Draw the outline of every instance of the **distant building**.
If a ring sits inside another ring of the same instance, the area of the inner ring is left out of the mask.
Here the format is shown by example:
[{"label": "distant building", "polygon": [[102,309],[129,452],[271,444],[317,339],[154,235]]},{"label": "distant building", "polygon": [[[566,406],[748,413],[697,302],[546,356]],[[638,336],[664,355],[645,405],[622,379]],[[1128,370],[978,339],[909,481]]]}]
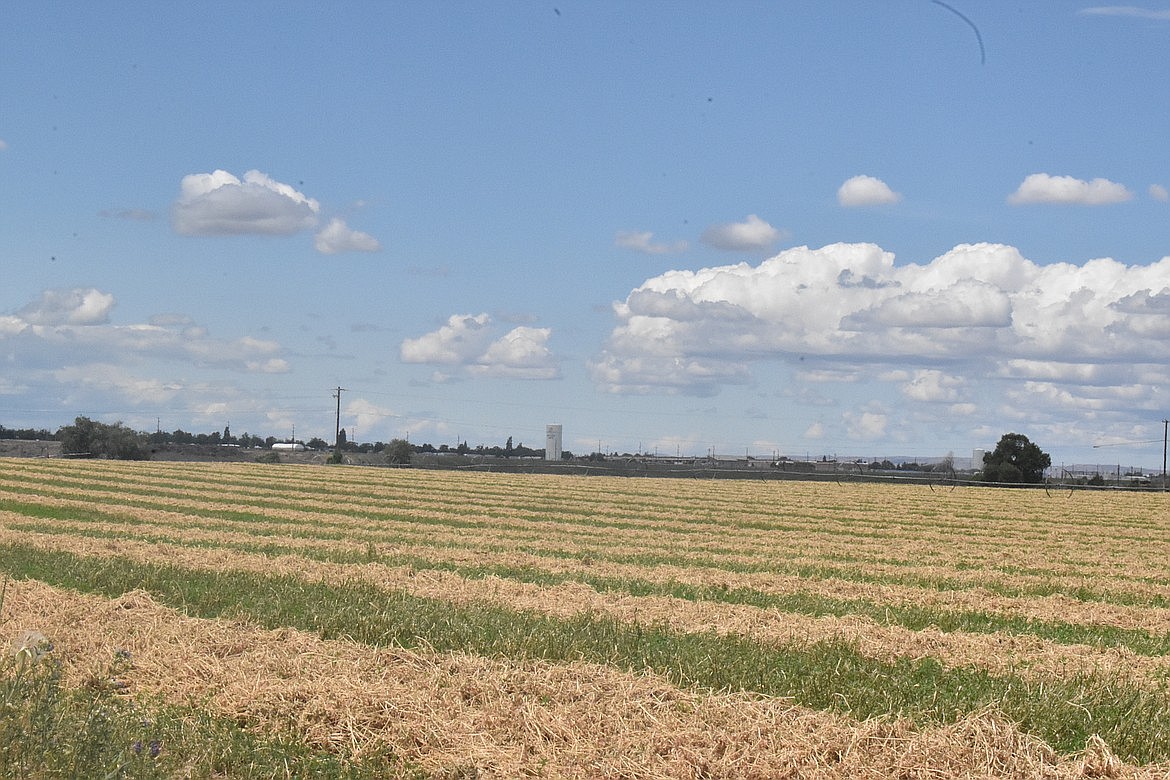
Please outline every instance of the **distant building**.
[{"label": "distant building", "polygon": [[548,424],[546,428],[545,460],[560,461],[562,458],[562,424]]},{"label": "distant building", "polygon": [[972,454],[972,460],[971,469],[977,471],[983,469],[984,464],[983,459],[986,451],[982,449],[973,449]]}]

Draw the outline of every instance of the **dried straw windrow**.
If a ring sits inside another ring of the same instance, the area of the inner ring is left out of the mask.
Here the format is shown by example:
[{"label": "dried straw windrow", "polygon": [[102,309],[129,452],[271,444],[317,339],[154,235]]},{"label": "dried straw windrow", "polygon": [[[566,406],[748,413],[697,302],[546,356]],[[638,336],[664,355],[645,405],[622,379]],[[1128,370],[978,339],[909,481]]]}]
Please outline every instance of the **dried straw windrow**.
[{"label": "dried straw windrow", "polygon": [[[621,480],[562,480],[529,476],[408,473],[361,481],[362,473],[315,475],[311,469],[282,469],[265,489],[249,494],[243,481],[237,492],[203,489],[208,479],[217,475],[239,483],[247,466],[202,471],[202,479],[181,480],[172,465],[150,506],[199,516],[241,508],[294,530],[316,525],[367,533],[381,527],[414,543],[485,545],[486,538],[499,544],[597,556],[618,539],[628,548],[664,556],[670,553],[688,565],[712,563],[739,568],[778,561],[813,566],[831,559],[835,568],[853,576],[930,579],[943,577],[967,588],[998,586],[1008,576],[1012,586],[1074,590],[1092,577],[1119,593],[1147,594],[1160,575],[1161,518],[1168,508],[1165,496],[1085,493],[1057,504],[1041,492],[1023,492],[1005,502],[1002,491],[971,489],[940,495],[919,487],[778,483],[714,484],[672,480],[637,480],[651,485],[634,494],[624,488],[622,501],[605,499]],[[85,504],[104,493],[113,504],[151,494],[150,474],[122,464],[101,466],[102,480],[64,482],[60,464],[38,461],[3,475],[17,494],[52,478],[64,487],[40,493],[46,499],[74,499],[87,489]],[[1157,591],[1170,598],[1170,586]]]},{"label": "dried straw windrow", "polygon": [[604,615],[632,625],[656,626],[687,633],[716,632],[776,645],[845,641],[864,655],[881,660],[931,657],[950,667],[977,667],[995,673],[1014,673],[1025,678],[1067,678],[1094,673],[1107,674],[1118,682],[1158,689],[1170,673],[1170,658],[1141,656],[1123,648],[1060,644],[1030,636],[939,631],[931,628],[917,631],[877,623],[863,617],[810,617],[733,604],[672,598],[599,593],[587,585],[571,582],[553,586],[541,586],[493,577],[469,579],[450,573],[371,564],[349,565],[326,563],[295,556],[270,557],[222,551],[211,557],[202,550],[170,545],[70,537],[66,535],[22,535],[0,528],[0,543],[22,539],[51,544],[52,548],[86,556],[116,555],[146,563],[162,560],[185,569],[287,574],[311,581],[344,584],[359,581],[371,583],[390,592],[399,591],[458,604],[493,604],[565,618],[586,615]]},{"label": "dried straw windrow", "polygon": [[341,641],[326,641],[288,628],[269,632],[243,623],[189,618],[156,604],[147,592],[134,591],[115,599],[81,596],[26,580],[11,586],[5,607],[10,627],[35,625],[52,637],[75,682],[97,673],[113,651],[128,652],[134,663],[126,675],[132,691],[205,708],[262,730],[293,731],[313,745],[357,754],[386,747],[429,771],[482,777],[619,778],[857,778],[932,777],[1001,778],[1164,777],[1170,766],[1126,767],[1096,739],[1078,756],[1061,759],[1046,746],[988,712],[971,714],[951,726],[921,729],[894,718],[858,722],[765,697],[679,689],[653,675],[633,675],[587,663],[551,664],[368,647]]}]

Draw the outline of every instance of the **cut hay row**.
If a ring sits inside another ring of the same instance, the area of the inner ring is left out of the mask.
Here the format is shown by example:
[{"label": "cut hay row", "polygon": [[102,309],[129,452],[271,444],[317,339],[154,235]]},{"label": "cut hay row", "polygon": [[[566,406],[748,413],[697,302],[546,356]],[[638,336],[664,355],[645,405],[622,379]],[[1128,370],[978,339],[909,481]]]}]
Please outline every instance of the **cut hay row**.
[{"label": "cut hay row", "polygon": [[[623,529],[591,527],[582,523],[572,525],[573,518],[555,520],[475,515],[463,502],[448,499],[443,510],[415,508],[397,520],[398,531],[415,535],[431,533],[430,523],[458,523],[447,539],[436,538],[435,543],[451,544],[451,536],[467,538],[462,529],[479,524],[491,527],[493,537],[516,546],[530,543],[536,536],[561,554],[591,555],[602,552],[596,546],[609,547],[614,534],[621,535],[623,549],[637,549],[643,558],[685,547],[688,565],[721,561],[729,566],[770,565],[774,559],[812,566],[825,559],[838,568],[866,569],[886,579],[937,577],[937,569],[916,569],[932,562],[950,572],[952,580],[961,575],[964,587],[984,587],[990,582],[1003,582],[1002,573],[1031,579],[1031,588],[1071,590],[1078,579],[1109,572],[1111,586],[1157,579],[1162,569],[1159,557],[1143,553],[1156,545],[1157,538],[1114,538],[1076,538],[1080,528],[1066,523],[1066,530],[1043,542],[1048,563],[1035,564],[1034,544],[1024,544],[1018,537],[994,538],[948,528],[942,519],[931,519],[929,528],[918,522],[920,538],[912,541],[893,533],[882,535],[825,523],[798,531],[744,530],[733,523],[725,530],[727,542],[691,534],[681,546],[674,527],[648,529],[641,533]],[[329,522],[349,530],[360,530],[364,522],[361,502],[344,502],[344,513],[307,512],[290,508],[310,503],[292,496],[283,506],[257,506],[241,496],[236,504],[220,496],[218,509],[245,510],[289,524],[297,516],[311,524]],[[174,497],[160,503],[183,511],[218,512],[214,502],[202,502],[201,508]],[[368,521],[392,529],[394,522],[382,510]],[[1091,560],[1080,554],[1091,543],[1097,553]],[[719,556],[720,550],[731,547],[738,553]],[[334,502],[317,505],[322,508],[339,505]],[[117,501],[116,494],[110,492],[107,501]],[[71,490],[73,496],[85,491]]]},{"label": "cut hay row", "polygon": [[[1031,541],[1017,533],[977,532],[964,522],[955,523],[956,512],[936,512],[918,519],[914,525],[894,525],[879,534],[867,526],[825,516],[808,520],[805,525],[794,525],[791,518],[780,529],[743,527],[746,518],[752,518],[758,504],[771,503],[773,496],[764,495],[740,506],[736,514],[716,520],[689,519],[685,522],[702,523],[695,532],[709,533],[716,530],[733,542],[741,554],[728,557],[730,564],[751,562],[753,553],[779,547],[831,557],[842,564],[912,566],[919,560],[954,567],[957,561],[974,577],[982,567],[1007,572],[1023,567],[1034,577],[1082,577],[1087,573],[1110,571],[1122,579],[1141,580],[1157,575],[1157,558],[1142,553],[1159,540],[1157,529],[1120,531],[1099,522],[1082,524],[1070,518]],[[599,531],[576,516],[541,523],[548,513],[500,517],[500,512],[478,517],[463,499],[463,486],[449,481],[467,475],[457,475],[434,485],[434,493],[442,498],[441,509],[434,509],[434,502],[413,507],[400,518],[403,523],[449,520],[465,525],[488,524],[499,533],[520,529],[538,530],[552,538],[568,533],[577,539],[596,538],[612,532],[631,533],[631,543],[644,543],[630,531],[603,526]],[[228,501],[204,502],[209,512],[234,506],[262,517],[294,516],[300,503],[292,496],[277,509],[257,505],[240,495],[238,505]],[[359,497],[341,493],[317,504],[333,510],[333,516],[361,522],[363,505]],[[530,505],[543,505],[545,499],[539,493],[549,479],[535,479],[516,493],[524,497]],[[920,489],[903,489],[885,504],[884,513],[914,513],[903,509],[904,499],[915,498]],[[803,492],[787,497],[781,509],[811,505],[810,497]],[[1038,542],[1045,545],[1046,561],[1025,558]],[[1050,514],[1055,507],[1063,518],[1069,506],[1060,499],[1043,507]],[[1035,523],[1035,517],[1020,509],[1017,530]],[[115,483],[107,490],[92,493],[99,502],[118,495]],[[974,498],[996,497],[1004,503],[1003,491],[980,491]],[[840,486],[818,485],[820,503],[824,503],[827,488],[840,493]],[[330,512],[304,512],[302,516],[311,523]],[[659,526],[647,529],[650,538],[675,528]],[[1082,553],[1088,544],[1096,548],[1092,559]],[[689,537],[687,546],[704,544],[699,538]],[[184,500],[173,496],[173,505],[183,509]],[[847,485],[844,491],[858,492],[859,485]],[[1094,493],[1082,493],[1075,498],[1078,503]],[[379,523],[386,517],[385,510],[376,512]],[[63,495],[78,495],[77,489],[69,489]],[[1053,518],[1044,518],[1045,526],[1053,526]],[[647,512],[646,523],[657,522]],[[905,538],[910,531],[917,533],[917,538]],[[459,501],[452,502],[452,493],[459,495]],[[891,490],[886,486],[876,486],[875,490]],[[1110,516],[1124,515],[1110,509]]]},{"label": "cut hay row", "polygon": [[779,646],[844,640],[863,655],[882,660],[931,657],[949,667],[978,667],[994,674],[1016,673],[1027,679],[1054,678],[1065,679],[1103,673],[1119,684],[1157,688],[1170,674],[1170,657],[1148,658],[1123,649],[1060,644],[1031,637],[926,630],[913,631],[895,626],[881,625],[863,617],[810,617],[739,605],[669,598],[600,593],[581,583],[540,586],[491,577],[470,580],[451,573],[385,566],[378,564],[338,565],[288,555],[277,558],[219,550],[211,557],[205,550],[173,545],[94,540],[64,536],[26,536],[0,529],[0,544],[19,542],[50,544],[56,549],[84,556],[118,556],[145,563],[162,560],[181,569],[281,574],[339,585],[361,580],[389,592],[400,591],[416,596],[459,604],[487,603],[564,618],[600,614],[628,624],[654,626],[687,633],[715,632]]},{"label": "cut hay row", "polygon": [[906,776],[1031,778],[1161,778],[1170,766],[1127,767],[1096,740],[1080,755],[1060,758],[1042,743],[990,714],[975,713],[950,726],[922,729],[898,718],[859,722],[764,697],[682,690],[652,675],[633,675],[588,663],[552,664],[369,647],[345,641],[325,641],[293,629],[263,630],[245,624],[189,618],[156,604],[146,592],[132,592],[114,600],[80,596],[28,581],[12,588],[6,606],[9,625],[36,625],[52,634],[77,677],[99,673],[101,662],[117,649],[128,650],[134,663],[127,676],[135,692],[159,694],[172,701],[203,706],[263,730],[293,730],[313,744],[359,754],[386,745],[423,769],[447,776],[601,778],[879,778]]},{"label": "cut hay row", "polygon": [[[979,553],[967,553],[957,539],[952,549],[927,541],[909,544],[900,539],[860,539],[843,531],[830,538],[824,530],[810,529],[805,535],[743,532],[731,527],[719,538],[678,537],[671,529],[637,531],[577,529],[565,523],[470,520],[453,499],[447,517],[455,518],[456,526],[432,523],[433,515],[353,516],[348,505],[333,512],[308,512],[294,506],[284,509],[209,501],[197,496],[186,500],[167,498],[154,505],[127,508],[112,501],[104,506],[131,512],[144,523],[166,511],[175,523],[207,530],[241,530],[261,535],[329,537],[325,530],[373,545],[406,544],[435,549],[463,547],[488,553],[519,549],[553,558],[578,558],[615,563],[672,564],[706,568],[723,568],[730,572],[773,571],[796,573],[813,570],[816,576],[894,585],[917,585],[943,591],[985,590],[1002,595],[1076,593],[1081,600],[1162,605],[1170,601],[1170,587],[1161,576],[1164,570],[1158,540],[1140,544],[1121,539],[1110,550],[1101,545],[1075,547],[1067,540],[1055,551],[1065,558],[1058,566],[1042,566],[1030,561],[1054,555],[1053,545],[1029,546],[1008,539],[995,546],[985,538]],[[40,505],[89,509],[102,506],[83,498],[41,495],[34,497]],[[0,486],[0,495],[31,498]],[[855,554],[854,549],[874,549],[873,556]],[[893,559],[892,548],[902,557]]]},{"label": "cut hay row", "polygon": [[[744,530],[744,524],[763,523],[767,530],[803,529],[790,520],[829,523],[833,532],[851,529],[860,540],[875,528],[890,536],[909,528],[915,538],[928,538],[934,529],[980,535],[990,530],[1010,531],[1016,538],[1036,538],[1052,530],[1084,542],[1113,541],[1130,536],[1136,540],[1157,538],[1161,506],[1147,495],[1080,493],[1070,502],[1060,498],[1055,516],[1053,498],[1037,491],[1022,491],[1005,501],[1001,491],[975,489],[936,493],[920,487],[845,484],[827,492],[825,483],[716,483],[675,480],[639,480],[652,484],[637,501],[612,502],[597,494],[600,488],[606,495],[617,480],[505,475],[489,475],[506,481],[506,493],[476,491],[476,484],[488,475],[458,474],[458,507],[472,514],[484,508],[490,516],[555,517],[560,510],[573,510],[567,519],[585,522],[591,516],[612,520],[655,518],[699,526],[716,522],[721,529]],[[359,511],[368,499],[375,505],[451,510],[451,473],[383,472],[376,481],[360,470],[334,470],[338,477],[318,475],[290,479],[282,475],[295,469],[268,469],[262,481],[254,479],[208,491],[201,488],[207,480],[169,480],[167,485],[152,485],[151,475],[103,464],[101,483],[115,490],[142,490],[154,495],[208,493],[295,502],[321,500],[333,506],[352,503]],[[23,467],[20,471],[47,485],[53,475],[62,476],[61,465]],[[237,466],[210,472],[227,476],[240,473]],[[564,480],[582,484],[583,488],[564,489]]]}]

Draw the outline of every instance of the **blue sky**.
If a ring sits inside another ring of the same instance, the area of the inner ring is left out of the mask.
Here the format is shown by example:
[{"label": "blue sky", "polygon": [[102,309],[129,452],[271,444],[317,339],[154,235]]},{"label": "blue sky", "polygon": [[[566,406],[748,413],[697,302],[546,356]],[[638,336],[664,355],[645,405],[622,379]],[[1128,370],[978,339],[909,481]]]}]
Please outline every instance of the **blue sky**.
[{"label": "blue sky", "polygon": [[1159,439],[1170,407],[1170,149],[1167,145],[1170,5],[1100,6],[1072,2],[584,3],[559,0],[523,3],[9,3],[0,40],[0,425],[56,428],[80,414],[148,429],[218,430],[333,440],[335,386],[342,386],[342,426],[362,442],[408,436],[413,442],[541,445],[546,423],[563,423],[566,449],[756,455],[965,457],[1011,430],[1025,433],[1061,462],[1162,464],[1157,443],[1095,449],[1094,445]]}]

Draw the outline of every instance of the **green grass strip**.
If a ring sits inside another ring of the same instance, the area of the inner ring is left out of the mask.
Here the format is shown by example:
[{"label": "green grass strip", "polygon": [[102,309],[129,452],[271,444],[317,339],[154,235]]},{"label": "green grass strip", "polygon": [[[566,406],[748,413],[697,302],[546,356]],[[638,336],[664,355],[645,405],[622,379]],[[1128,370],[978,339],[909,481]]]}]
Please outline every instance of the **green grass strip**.
[{"label": "green grass strip", "polygon": [[[476,566],[433,560],[422,556],[398,554],[356,553],[265,543],[200,542],[129,533],[114,534],[103,531],[70,530],[70,534],[83,537],[166,542],[194,548],[223,549],[268,556],[293,555],[328,563],[355,564],[378,562],[388,566],[408,566],[417,570],[445,571],[473,580],[492,576],[523,583],[551,586],[571,582],[582,582],[600,592],[634,596],[671,597],[695,602],[706,601],[747,606],[815,617],[863,616],[883,625],[897,625],[914,631],[932,627],[941,631],[1032,636],[1064,645],[1081,644],[1097,648],[1125,648],[1137,654],[1155,657],[1170,654],[1170,635],[1117,627],[1036,619],[971,610],[950,610],[912,605],[889,605],[862,599],[844,599],[804,592],[772,594],[749,588],[724,588],[675,582],[655,582],[643,579],[598,576],[580,572],[551,572],[533,566],[481,565]],[[59,531],[50,524],[23,524],[24,530],[51,534]]]},{"label": "green grass strip", "polygon": [[1064,754],[1080,751],[1091,734],[1100,734],[1125,761],[1145,763],[1170,759],[1170,698],[1165,691],[1146,691],[1097,675],[1035,681],[1012,675],[997,677],[976,668],[947,669],[933,659],[901,659],[890,663],[865,657],[844,642],[825,642],[810,646],[765,647],[742,638],[680,633],[653,626],[627,625],[603,616],[585,615],[568,620],[488,605],[460,606],[360,584],[333,586],[286,576],[201,572],[160,564],[137,564],[121,558],[84,558],[65,553],[12,545],[0,547],[0,569],[57,586],[114,597],[133,588],[147,588],[159,601],[203,618],[240,617],[270,628],[292,627],[328,638],[346,638],[376,646],[432,647],[439,652],[466,652],[491,657],[561,661],[586,660],[634,672],[655,671],[680,685],[790,697],[801,706],[845,713],[860,719],[892,714],[906,716],[921,724],[947,723],[991,705]]}]

